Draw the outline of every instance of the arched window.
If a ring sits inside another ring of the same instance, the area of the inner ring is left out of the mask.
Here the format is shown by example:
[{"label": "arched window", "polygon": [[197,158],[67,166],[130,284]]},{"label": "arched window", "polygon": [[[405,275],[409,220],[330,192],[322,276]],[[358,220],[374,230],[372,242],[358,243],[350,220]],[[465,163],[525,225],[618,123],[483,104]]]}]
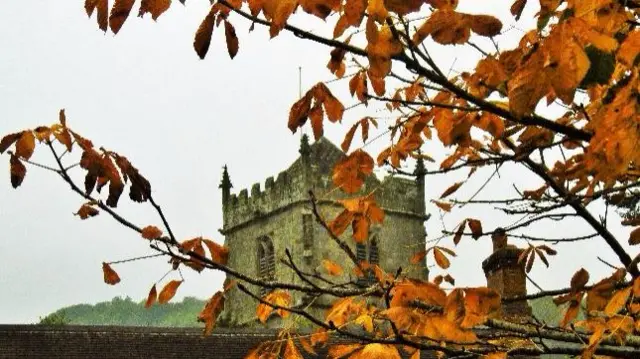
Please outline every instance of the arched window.
[{"label": "arched window", "polygon": [[[267,281],[275,280],[275,254],[272,239],[266,236],[258,238],[257,249],[257,277],[262,280]],[[266,295],[269,290],[267,288],[261,287],[261,295]]]}]

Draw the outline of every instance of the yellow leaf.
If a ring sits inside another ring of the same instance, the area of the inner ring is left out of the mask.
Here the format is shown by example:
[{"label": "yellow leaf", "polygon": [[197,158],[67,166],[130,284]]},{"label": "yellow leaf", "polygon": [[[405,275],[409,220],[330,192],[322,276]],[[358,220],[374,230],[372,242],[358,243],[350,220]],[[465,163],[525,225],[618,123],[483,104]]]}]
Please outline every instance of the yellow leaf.
[{"label": "yellow leaf", "polygon": [[343,271],[342,267],[338,264],[330,260],[326,259],[322,260],[322,262],[323,268],[325,268],[328,274],[333,276],[337,276],[342,275]]},{"label": "yellow leaf", "polygon": [[179,286],[181,285],[182,281],[176,280],[172,280],[164,286],[158,296],[158,303],[163,304],[168,303],[175,295]]},{"label": "yellow leaf", "polygon": [[147,226],[142,229],[142,230],[141,234],[143,238],[150,240],[156,239],[162,236],[162,231],[158,228],[155,226]]},{"label": "yellow leaf", "polygon": [[114,285],[120,282],[120,279],[118,275],[111,267],[108,263],[103,262],[102,265],[104,280],[105,283],[112,285]]},{"label": "yellow leaf", "polygon": [[[262,299],[269,304],[261,303],[257,306],[256,313],[258,318],[262,323],[266,323],[267,320],[271,314],[274,310],[273,306],[269,305],[270,304],[281,307],[285,308],[289,306],[291,299],[290,294],[284,291],[280,290],[274,290],[268,294]],[[276,311],[281,317],[286,318],[289,314],[289,312],[283,309],[277,309]]]},{"label": "yellow leaf", "polygon": [[154,284],[150,290],[149,294],[144,306],[147,308],[151,307],[157,300],[157,295],[156,284]]},{"label": "yellow leaf", "polygon": [[612,316],[618,313],[626,304],[627,300],[631,294],[632,288],[631,286],[617,291],[611,299],[606,306],[604,311],[607,316]]},{"label": "yellow leaf", "polygon": [[365,345],[361,350],[360,350],[351,355],[349,359],[400,359],[401,357],[396,347],[392,345],[381,344],[375,343]]},{"label": "yellow leaf", "polygon": [[371,316],[367,314],[363,314],[356,318],[355,323],[361,325],[367,332],[372,333],[373,331],[373,320]]}]

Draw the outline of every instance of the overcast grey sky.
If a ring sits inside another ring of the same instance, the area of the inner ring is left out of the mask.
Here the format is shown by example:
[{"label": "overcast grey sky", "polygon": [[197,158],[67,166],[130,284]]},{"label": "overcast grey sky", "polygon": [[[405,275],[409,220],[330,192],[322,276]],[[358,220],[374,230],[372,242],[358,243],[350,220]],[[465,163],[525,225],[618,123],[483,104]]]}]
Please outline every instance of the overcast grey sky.
[{"label": "overcast grey sky", "polygon": [[[149,18],[130,17],[117,37],[99,30],[94,19],[88,19],[80,1],[9,1],[0,12],[0,135],[57,121],[58,110],[65,107],[70,126],[99,145],[124,154],[152,181],[154,196],[162,206],[177,236],[184,240],[200,235],[222,241],[217,229],[221,227],[221,197],[217,188],[222,166],[227,163],[236,192],[281,171],[296,158],[299,138],[286,128],[288,112],[298,93],[298,66],[303,66],[303,88],[332,77],[325,65],[329,58],[328,50],[284,34],[271,40],[262,27],[248,35],[249,22],[234,20],[241,44],[236,60],[229,60],[221,30],[217,28],[207,60],[200,61],[191,47],[194,33],[208,9],[208,0],[188,1],[186,8],[177,3],[154,24]],[[108,300],[117,295],[141,299],[168,268],[163,258],[115,266],[123,281],[114,287],[102,283],[101,263],[151,253],[145,240],[113,222],[105,213],[84,222],[72,215],[83,202],[55,175],[30,166],[24,184],[17,190],[11,189],[8,172],[0,175],[0,323],[29,323],[63,306]],[[616,263],[614,255],[596,239],[578,250],[560,245],[560,255],[552,260],[550,271],[537,266],[531,275],[547,289],[567,285],[572,274],[584,264],[597,276],[608,269],[594,260],[597,253]],[[491,252],[487,238],[477,241],[467,240],[457,249],[460,259],[453,261],[450,273],[464,284],[481,285],[485,280],[479,264]],[[466,216],[478,217],[488,229],[512,222],[496,213],[467,206],[440,219],[435,206],[428,205],[434,215],[426,227],[432,238],[437,236],[443,222],[450,229]],[[179,290],[178,300],[187,294],[205,298],[218,290],[224,278],[221,273],[185,273],[187,280]],[[522,177],[522,171],[505,169],[480,198],[502,197],[511,193],[511,183],[528,184],[531,189],[537,182]],[[458,71],[469,67],[478,56],[472,50],[456,47],[440,50],[435,54],[440,64]],[[148,205],[130,204],[125,193],[118,210],[138,225],[161,224]],[[536,228],[537,234],[560,236],[585,232],[577,222],[560,226],[547,225]],[[428,198],[436,198],[447,186],[467,173],[427,179]],[[481,2],[462,1],[462,10],[479,12],[505,3],[494,0]],[[506,20],[504,41],[517,41],[518,30],[503,8],[499,15]],[[339,144],[347,126],[329,126],[326,137]],[[348,125],[362,116],[364,108],[346,112],[345,121]],[[47,151],[38,150],[33,160],[51,164]],[[479,187],[471,184],[459,194],[471,194]],[[515,25],[522,30],[532,25],[523,20]],[[345,85],[338,84],[336,92],[344,94]],[[385,140],[366,149],[381,148]],[[527,8],[529,16],[537,9]]]}]

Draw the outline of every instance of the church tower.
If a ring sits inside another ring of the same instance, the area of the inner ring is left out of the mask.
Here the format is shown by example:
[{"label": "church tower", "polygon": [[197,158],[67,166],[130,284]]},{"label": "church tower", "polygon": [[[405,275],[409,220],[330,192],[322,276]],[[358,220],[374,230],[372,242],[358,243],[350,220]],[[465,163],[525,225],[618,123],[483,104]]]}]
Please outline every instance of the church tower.
[{"label": "church tower", "polygon": [[[237,194],[230,194],[231,183],[225,166],[221,185],[223,204],[223,227],[220,231],[225,237],[225,243],[230,249],[228,266],[256,278],[304,284],[291,269],[281,262],[287,258],[284,251],[289,250],[297,267],[306,272],[322,271],[322,259],[329,259],[344,266],[344,275],[336,281],[352,281],[357,284],[366,285],[372,278],[357,278],[348,265],[351,261],[316,221],[311,209],[309,190],[315,194],[320,212],[328,221],[336,217],[343,208],[337,200],[347,197],[332,184],[332,172],[334,164],[346,155],[341,150],[325,138],[321,138],[311,145],[306,134],[301,140],[299,152],[300,156],[289,168],[279,173],[276,178],[268,177],[262,189],[260,183],[255,183],[250,190],[243,189]],[[410,264],[411,256],[424,248],[426,235],[424,225],[429,216],[425,212],[424,177],[424,164],[418,161],[415,179],[396,176],[388,176],[382,180],[370,175],[359,195],[367,194],[376,189],[374,197],[386,214],[382,224],[373,226],[366,244],[355,244],[350,228],[340,238],[350,245],[352,251],[358,258],[377,264],[388,273],[395,273],[400,266],[408,277],[426,278],[427,272],[425,263]],[[255,314],[256,302],[236,288],[230,290],[220,322],[232,326],[251,326],[258,325]],[[327,297],[314,301],[309,310],[320,318],[331,303]],[[299,293],[292,292],[293,305],[304,305],[308,299]],[[265,295],[267,290],[248,286],[256,294]],[[282,325],[279,318],[275,318],[267,324],[273,327]]]}]

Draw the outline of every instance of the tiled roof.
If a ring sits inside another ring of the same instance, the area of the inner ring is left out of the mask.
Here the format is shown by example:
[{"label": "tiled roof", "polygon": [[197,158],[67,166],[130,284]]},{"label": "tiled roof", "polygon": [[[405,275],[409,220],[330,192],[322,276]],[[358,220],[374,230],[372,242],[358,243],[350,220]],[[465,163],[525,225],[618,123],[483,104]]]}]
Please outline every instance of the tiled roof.
[{"label": "tiled roof", "polygon": [[[195,328],[160,328],[105,326],[56,326],[34,325],[0,325],[0,359],[29,358],[66,359],[135,359],[139,358],[162,359],[175,359],[180,358],[199,359],[210,358],[241,359],[257,344],[275,338],[275,330],[243,329],[229,329],[217,328],[211,336],[203,337],[201,329]],[[326,348],[319,350],[317,358],[326,358]],[[422,358],[434,358],[433,353],[423,353]]]}]

